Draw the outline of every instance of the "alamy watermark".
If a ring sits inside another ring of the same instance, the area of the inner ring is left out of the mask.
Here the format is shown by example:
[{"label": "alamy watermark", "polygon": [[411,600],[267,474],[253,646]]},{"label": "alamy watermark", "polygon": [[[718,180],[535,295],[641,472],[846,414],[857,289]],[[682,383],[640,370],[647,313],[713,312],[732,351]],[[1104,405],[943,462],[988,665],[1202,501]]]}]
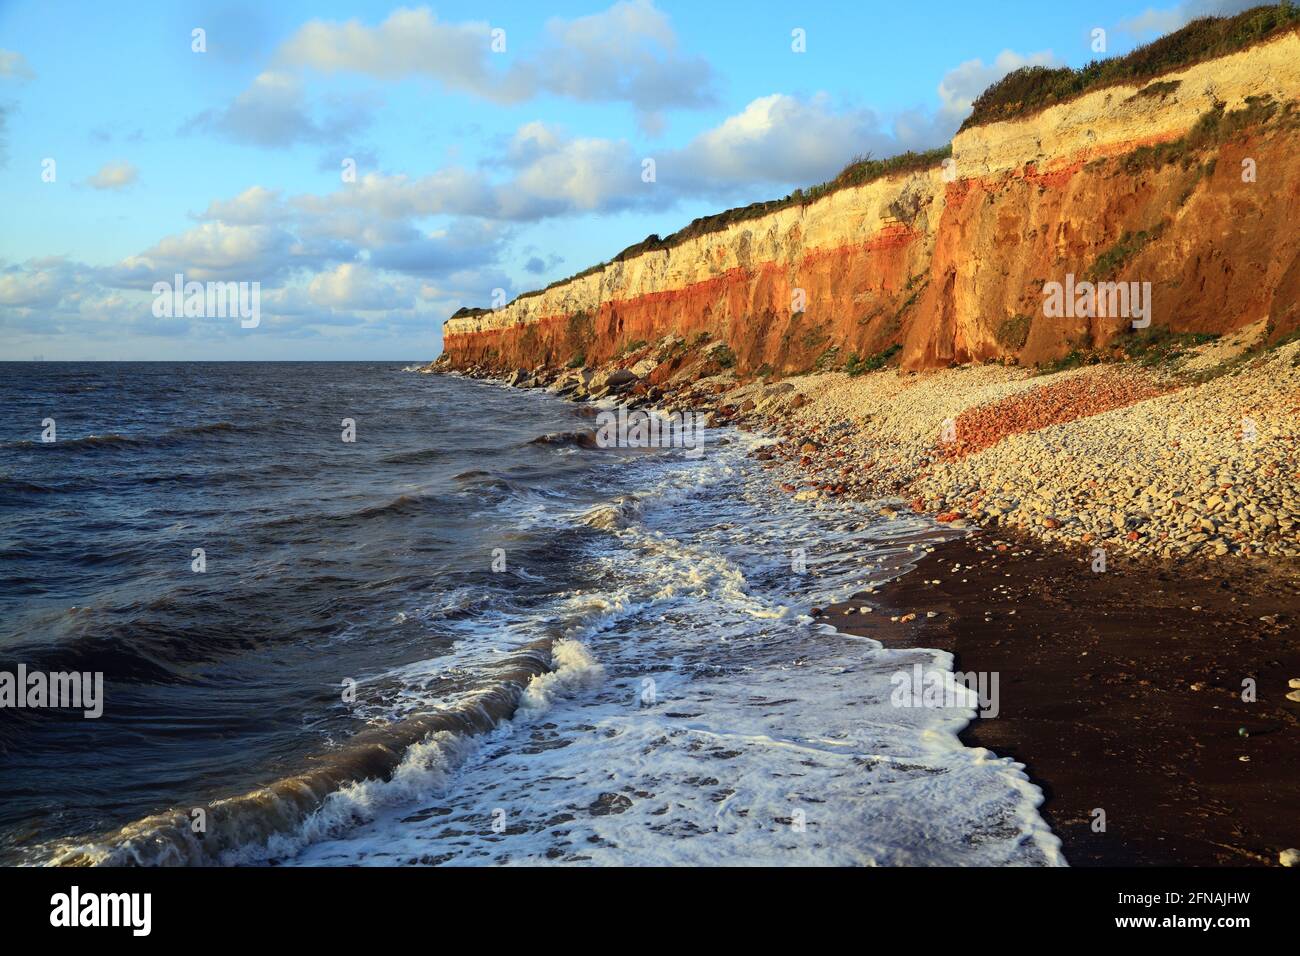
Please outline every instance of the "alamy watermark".
[{"label": "alamy watermark", "polygon": [[1131,318],[1134,330],[1150,327],[1152,306],[1151,282],[1076,282],[1074,273],[1066,274],[1064,283],[1052,281],[1045,283],[1042,290],[1044,315],[1049,318]]},{"label": "alamy watermark", "polygon": [[130,928],[134,937],[150,936],[151,926],[152,894],[147,892],[124,892],[120,893],[81,891],[78,885],[72,885],[68,892],[55,894],[50,898],[51,910],[49,921],[54,928],[102,927]]},{"label": "alamy watermark", "polygon": [[240,318],[241,328],[256,328],[260,323],[260,282],[215,282],[185,281],[183,273],[176,273],[174,283],[163,281],[155,282],[151,290],[154,296],[152,311],[155,318]]},{"label": "alamy watermark", "polygon": [[624,406],[615,411],[605,410],[597,414],[596,445],[601,448],[678,448],[686,450],[685,458],[698,459],[703,453],[705,416],[694,412],[674,412],[667,414],[656,414],[643,410],[630,411]]},{"label": "alamy watermark", "polygon": [[103,714],[103,672],[56,672],[28,671],[25,664],[17,664],[16,672],[0,671],[0,709],[42,709],[46,708],[82,710],[84,719],[97,719]]},{"label": "alamy watermark", "polygon": [[1000,713],[998,672],[951,672],[943,669],[927,668],[918,663],[909,671],[897,671],[890,679],[893,689],[890,699],[892,705],[900,708],[963,709],[974,708],[980,717],[991,719]]}]

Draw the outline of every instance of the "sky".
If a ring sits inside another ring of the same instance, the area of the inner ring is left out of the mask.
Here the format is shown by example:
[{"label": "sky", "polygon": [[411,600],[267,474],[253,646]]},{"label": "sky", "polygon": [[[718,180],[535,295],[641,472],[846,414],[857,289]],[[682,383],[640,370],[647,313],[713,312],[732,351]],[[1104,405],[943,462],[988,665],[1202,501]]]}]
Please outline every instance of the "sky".
[{"label": "sky", "polygon": [[[489,307],[601,262],[652,233],[666,235],[697,217],[827,180],[853,159],[945,145],[985,86],[1023,64],[1070,65],[1124,53],[1205,13],[1234,13],[1250,0],[1199,0],[1165,5],[1125,1],[953,3],[622,0],[618,2],[441,3],[425,7],[359,2],[81,2],[0,0],[0,360],[429,360],[441,347],[441,322],[462,305]],[[187,316],[169,292],[179,273],[185,283],[257,283],[257,321],[212,306]],[[1093,52],[1097,28],[1105,31],[1105,54]]]}]

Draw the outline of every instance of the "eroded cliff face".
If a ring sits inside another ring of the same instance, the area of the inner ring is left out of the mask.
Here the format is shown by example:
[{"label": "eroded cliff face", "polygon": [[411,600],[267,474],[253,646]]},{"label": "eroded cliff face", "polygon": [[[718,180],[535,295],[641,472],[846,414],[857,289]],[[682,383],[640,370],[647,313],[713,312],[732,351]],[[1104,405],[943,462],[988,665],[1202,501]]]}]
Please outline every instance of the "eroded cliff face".
[{"label": "eroded cliff face", "polygon": [[1249,50],[1164,75],[1145,85],[1108,87],[1026,118],[973,128],[955,137],[948,167],[888,177],[621,261],[487,313],[454,317],[444,324],[444,352],[451,364],[505,368],[606,361],[634,342],[707,332],[731,345],[739,371],[803,372],[830,358],[867,357],[900,345],[902,364],[914,368],[996,359],[1033,363],[1059,358],[1074,349],[1100,348],[1130,327],[1129,317],[1057,318],[1044,315],[1044,283],[1089,280],[1151,282],[1151,325],[1182,331],[1224,332],[1267,318],[1274,339],[1300,326],[1300,39],[1294,33]]}]

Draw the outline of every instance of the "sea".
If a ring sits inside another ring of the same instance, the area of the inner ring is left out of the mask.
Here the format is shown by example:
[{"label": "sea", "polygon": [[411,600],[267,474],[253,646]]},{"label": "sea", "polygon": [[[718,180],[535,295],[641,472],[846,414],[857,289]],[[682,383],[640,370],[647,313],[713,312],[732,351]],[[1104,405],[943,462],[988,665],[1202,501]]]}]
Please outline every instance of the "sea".
[{"label": "sea", "polygon": [[975,707],[898,707],[892,692],[914,666],[951,671],[951,655],[840,633],[812,611],[907,573],[926,552],[954,533],[921,516],[880,517],[880,502],[802,501],[782,492],[752,452],[771,439],[727,428],[705,429],[699,448],[601,448],[589,439],[603,407],[452,375],[418,374],[411,363],[29,363],[0,363],[0,673],[103,675],[100,715],[67,707],[0,707],[0,863],[184,865],[1061,865],[1060,845],[1038,812],[1043,796],[1016,762],[958,740]]}]

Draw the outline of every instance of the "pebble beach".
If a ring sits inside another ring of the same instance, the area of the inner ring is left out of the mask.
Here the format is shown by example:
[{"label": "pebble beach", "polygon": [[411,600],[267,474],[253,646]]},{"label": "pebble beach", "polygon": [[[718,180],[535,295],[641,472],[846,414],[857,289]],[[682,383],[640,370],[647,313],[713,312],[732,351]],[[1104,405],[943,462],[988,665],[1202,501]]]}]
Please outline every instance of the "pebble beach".
[{"label": "pebble beach", "polygon": [[787,492],[811,498],[826,495],[903,498],[912,511],[930,513],[958,527],[973,524],[1016,529],[1058,544],[1137,552],[1163,558],[1243,556],[1296,557],[1300,548],[1300,342],[1245,357],[1229,350],[1221,362],[1207,365],[1203,358],[1215,345],[1190,354],[1175,368],[1148,368],[1132,363],[1091,365],[1051,374],[994,365],[912,374],[887,369],[855,377],[837,373],[803,376],[775,386],[752,385],[729,395],[738,425],[769,430],[779,441],[763,453]]}]

